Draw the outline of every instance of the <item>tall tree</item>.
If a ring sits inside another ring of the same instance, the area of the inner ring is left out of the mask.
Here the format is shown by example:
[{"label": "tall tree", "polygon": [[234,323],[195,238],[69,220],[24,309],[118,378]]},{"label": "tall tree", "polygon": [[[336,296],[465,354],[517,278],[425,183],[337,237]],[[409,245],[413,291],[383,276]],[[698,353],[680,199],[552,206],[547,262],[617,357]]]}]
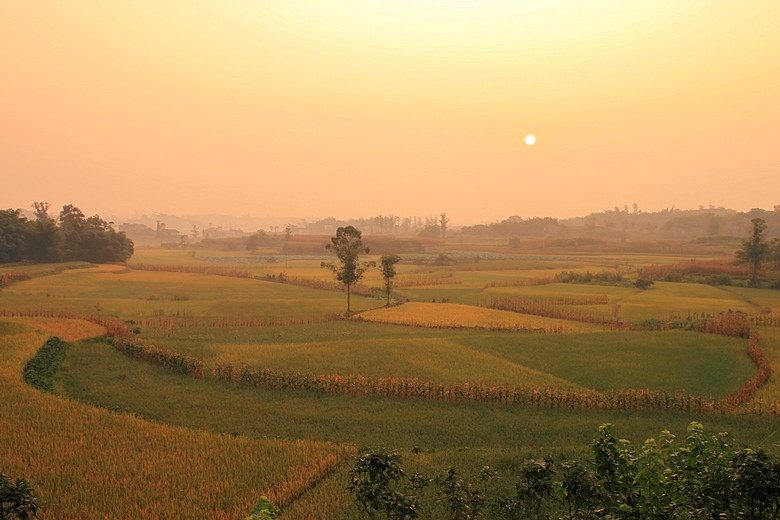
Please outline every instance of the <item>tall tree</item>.
[{"label": "tall tree", "polygon": [[381,271],[384,281],[387,297],[387,307],[390,307],[390,298],[393,280],[396,274],[395,264],[401,261],[401,257],[397,255],[385,253],[380,259]]},{"label": "tall tree", "polygon": [[32,205],[37,220],[42,220],[50,218],[48,214],[48,211],[50,207],[50,203],[46,202],[34,202]]},{"label": "tall tree", "polygon": [[364,246],[362,242],[362,233],[353,226],[338,227],[335,236],[331,238],[331,243],[326,245],[326,249],[334,252],[339,260],[338,266],[333,262],[322,262],[321,267],[331,270],[339,282],[346,286],[347,292],[347,313],[351,312],[351,286],[359,281],[369,267],[376,266],[375,262],[359,262],[359,256],[370,252],[369,248]]},{"label": "tall tree", "polygon": [[749,282],[751,286],[758,286],[760,281],[759,278],[759,272],[763,261],[769,252],[769,246],[764,239],[764,234],[766,230],[766,222],[760,218],[755,218],[751,220],[752,224],[752,228],[750,236],[748,240],[744,240],[742,244],[742,249],[736,252],[736,256],[739,261],[748,265],[749,271]]},{"label": "tall tree", "polygon": [[441,230],[441,237],[442,239],[446,239],[447,224],[451,221],[447,218],[446,213],[445,214],[444,212],[440,214],[439,223]]}]

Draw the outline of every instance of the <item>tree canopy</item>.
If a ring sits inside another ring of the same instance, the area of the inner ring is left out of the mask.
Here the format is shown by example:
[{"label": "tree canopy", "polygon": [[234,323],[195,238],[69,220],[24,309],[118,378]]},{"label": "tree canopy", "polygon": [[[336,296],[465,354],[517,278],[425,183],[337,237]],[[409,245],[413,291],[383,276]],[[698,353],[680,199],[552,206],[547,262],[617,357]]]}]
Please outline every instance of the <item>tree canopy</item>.
[{"label": "tree canopy", "polygon": [[34,203],[36,220],[28,220],[19,209],[0,210],[0,263],[6,263],[23,261],[54,262],[79,260],[97,263],[122,262],[130,258],[134,251],[134,243],[122,232],[116,232],[110,223],[95,215],[87,218],[80,209],[72,205],[63,206],[62,210],[56,220],[48,215],[48,203]]},{"label": "tree canopy", "polygon": [[752,227],[749,239],[743,241],[742,248],[736,252],[736,256],[739,261],[748,265],[750,276],[749,282],[753,286],[759,286],[759,272],[763,262],[769,254],[769,244],[765,241],[764,236],[766,229],[766,222],[760,218],[751,219]]},{"label": "tree canopy", "polygon": [[351,286],[359,281],[369,267],[374,266],[376,262],[359,262],[359,254],[368,254],[370,250],[362,244],[362,233],[353,226],[338,227],[335,237],[331,237],[331,243],[326,245],[326,249],[334,252],[339,260],[339,266],[332,262],[322,262],[321,267],[331,270],[339,282],[346,286],[347,292],[347,312],[351,311],[350,304]]}]

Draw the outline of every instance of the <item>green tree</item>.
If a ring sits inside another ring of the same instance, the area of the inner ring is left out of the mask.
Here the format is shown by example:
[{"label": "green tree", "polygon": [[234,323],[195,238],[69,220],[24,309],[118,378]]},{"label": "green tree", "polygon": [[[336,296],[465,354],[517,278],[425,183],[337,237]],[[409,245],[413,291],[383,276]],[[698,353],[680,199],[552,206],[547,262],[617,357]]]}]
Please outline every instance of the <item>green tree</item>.
[{"label": "green tree", "polygon": [[26,230],[28,225],[27,220],[21,213],[21,209],[9,210],[0,210],[0,264],[4,263],[15,262],[22,260],[24,255]]},{"label": "green tree", "polygon": [[43,218],[28,223],[27,234],[25,248],[27,257],[34,261],[47,263],[52,262],[60,262],[65,260],[65,236],[52,218]]},{"label": "green tree", "polygon": [[338,227],[335,237],[331,237],[331,244],[326,244],[326,249],[334,252],[339,260],[339,266],[332,262],[322,262],[320,267],[330,269],[339,281],[347,287],[347,313],[351,312],[351,286],[359,281],[369,267],[375,266],[375,262],[359,262],[359,255],[370,252],[369,248],[364,246],[362,242],[362,233],[353,226]]},{"label": "green tree", "polygon": [[381,271],[384,281],[387,298],[387,307],[390,307],[390,298],[393,280],[396,274],[395,266],[401,259],[399,255],[385,253],[380,259]]},{"label": "green tree", "polygon": [[23,519],[27,519],[36,515],[38,507],[36,503],[37,498],[33,489],[27,481],[23,478],[12,479],[0,473],[0,519],[10,519],[14,518]]},{"label": "green tree", "polygon": [[759,276],[759,272],[763,261],[769,252],[769,247],[764,238],[764,234],[766,230],[766,224],[764,220],[759,218],[755,218],[751,220],[752,224],[752,229],[749,239],[743,241],[741,250],[737,251],[735,255],[739,262],[748,264],[749,274],[749,282],[751,286],[758,286],[760,281]]}]

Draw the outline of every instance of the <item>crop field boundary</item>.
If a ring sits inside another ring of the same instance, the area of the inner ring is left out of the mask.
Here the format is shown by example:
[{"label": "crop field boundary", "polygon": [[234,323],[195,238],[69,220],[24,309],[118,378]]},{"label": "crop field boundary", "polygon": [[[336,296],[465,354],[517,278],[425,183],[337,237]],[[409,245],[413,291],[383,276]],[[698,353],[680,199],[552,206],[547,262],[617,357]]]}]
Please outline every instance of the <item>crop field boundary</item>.
[{"label": "crop field boundary", "polygon": [[[466,401],[565,409],[598,410],[661,410],[694,411],[705,413],[749,413],[759,415],[780,416],[780,402],[768,407],[764,405],[750,406],[749,402],[754,393],[768,381],[772,374],[770,362],[760,347],[758,332],[751,332],[748,339],[746,352],[758,370],[737,392],[721,400],[713,400],[693,395],[652,390],[620,389],[601,392],[594,390],[576,391],[543,387],[530,387],[464,382],[443,383],[412,378],[380,378],[357,375],[322,374],[265,368],[253,368],[243,365],[236,369],[230,364],[217,364],[211,371],[211,378],[219,381],[250,386],[331,393],[344,395],[394,397],[429,400]],[[34,311],[0,311],[0,316],[84,319],[105,327],[114,347],[130,356],[197,379],[206,379],[205,365],[202,360],[190,355],[158,347],[149,342],[137,339],[125,321],[100,315],[79,316],[75,314],[57,311],[38,310]],[[702,332],[734,336],[734,329],[728,327],[728,317],[726,327],[712,319]]]}]

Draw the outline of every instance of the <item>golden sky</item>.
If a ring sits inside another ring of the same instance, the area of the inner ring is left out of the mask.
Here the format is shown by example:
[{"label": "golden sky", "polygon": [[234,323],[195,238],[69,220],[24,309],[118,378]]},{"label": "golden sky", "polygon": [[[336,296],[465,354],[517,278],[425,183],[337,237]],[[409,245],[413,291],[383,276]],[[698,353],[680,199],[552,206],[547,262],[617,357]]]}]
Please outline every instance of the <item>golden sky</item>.
[{"label": "golden sky", "polygon": [[[35,200],[75,204],[89,214],[129,215],[135,212],[250,214],[254,216],[343,217],[447,213],[454,225],[497,220],[511,215],[568,217],[637,202],[640,209],[691,208],[710,204],[743,210],[780,204],[780,1],[666,0],[416,0],[68,1],[0,0],[0,208],[28,207]],[[523,142],[529,133],[538,139],[532,147]]]}]

